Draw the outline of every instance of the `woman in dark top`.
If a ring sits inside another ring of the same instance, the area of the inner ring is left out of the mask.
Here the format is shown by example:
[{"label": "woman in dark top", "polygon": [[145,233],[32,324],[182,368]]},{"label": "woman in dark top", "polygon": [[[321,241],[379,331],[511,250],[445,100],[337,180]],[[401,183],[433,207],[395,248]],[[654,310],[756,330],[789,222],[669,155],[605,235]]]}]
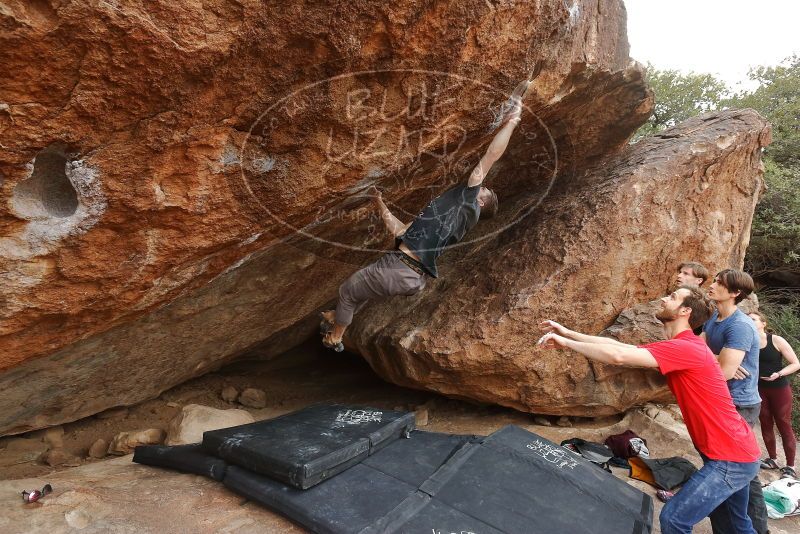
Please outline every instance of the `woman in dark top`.
[{"label": "woman in dark top", "polygon": [[[767,320],[759,311],[748,314],[755,324],[761,338],[759,361],[759,393],[762,399],[760,418],[762,434],[769,456],[761,462],[761,468],[778,469],[776,443],[774,431],[774,425],[778,427],[781,437],[786,458],[786,467],[781,469],[782,474],[797,477],[794,469],[796,446],[796,441],[791,424],[792,400],[792,392],[790,382],[787,376],[800,369],[800,361],[792,348],[784,338],[766,332]],[[785,366],[782,364],[784,359],[789,363]]]}]

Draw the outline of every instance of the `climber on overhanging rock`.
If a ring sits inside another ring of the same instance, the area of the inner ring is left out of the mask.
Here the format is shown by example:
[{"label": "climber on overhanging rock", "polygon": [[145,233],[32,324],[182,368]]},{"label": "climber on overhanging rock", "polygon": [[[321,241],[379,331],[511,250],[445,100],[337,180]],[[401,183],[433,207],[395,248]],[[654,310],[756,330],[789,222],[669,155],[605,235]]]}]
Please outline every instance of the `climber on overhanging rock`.
[{"label": "climber on overhanging rock", "polygon": [[339,287],[339,299],[336,309],[322,312],[321,330],[324,346],[339,352],[343,351],[342,337],[358,308],[368,300],[398,295],[411,296],[425,288],[426,277],[438,277],[436,260],[449,246],[459,242],[481,217],[487,218],[494,215],[498,208],[497,195],[490,189],[481,185],[493,164],[503,155],[514,130],[520,121],[523,98],[532,81],[526,79],[516,87],[508,102],[506,114],[497,133],[466,183],[457,185],[431,201],[411,223],[405,224],[393,215],[382,200],[380,192],[373,186],[368,192],[379,210],[384,224],[395,238],[396,249],[383,255],[378,261],[354,273]]}]

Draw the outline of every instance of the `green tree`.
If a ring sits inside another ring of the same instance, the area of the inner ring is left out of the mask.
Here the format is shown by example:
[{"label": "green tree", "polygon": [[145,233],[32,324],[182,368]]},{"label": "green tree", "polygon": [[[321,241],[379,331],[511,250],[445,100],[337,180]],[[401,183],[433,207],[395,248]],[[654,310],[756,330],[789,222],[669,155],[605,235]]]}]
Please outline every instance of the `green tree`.
[{"label": "green tree", "polygon": [[748,107],[756,110],[771,122],[773,130],[773,143],[766,149],[766,154],[779,165],[789,165],[797,167],[800,162],[800,97],[800,56],[796,55],[787,59],[781,65],[770,67],[759,67],[750,71],[749,76],[752,80],[758,82],[758,87],[754,91],[739,93],[724,103],[729,106],[740,108]]},{"label": "green tree", "polygon": [[691,72],[687,74],[674,70],[660,70],[648,63],[646,67],[646,80],[654,91],[655,101],[653,113],[648,121],[636,133],[635,140],[665,129],[695,115],[717,109],[721,102],[729,96],[729,89],[725,84],[710,74],[699,74]]},{"label": "green tree", "polygon": [[767,279],[770,283],[797,287],[800,283],[800,167],[778,163],[768,155],[764,157],[765,169],[765,181],[767,188],[757,205],[752,227],[751,238],[746,257],[746,269],[758,278]]},{"label": "green tree", "polygon": [[751,237],[746,259],[746,267],[756,276],[789,286],[800,286],[800,57],[794,56],[777,66],[756,68],[750,71],[750,78],[759,84],[756,89],[736,94],[722,104],[730,107],[755,109],[771,123],[773,140],[764,153],[766,191],[761,198],[756,210]]}]

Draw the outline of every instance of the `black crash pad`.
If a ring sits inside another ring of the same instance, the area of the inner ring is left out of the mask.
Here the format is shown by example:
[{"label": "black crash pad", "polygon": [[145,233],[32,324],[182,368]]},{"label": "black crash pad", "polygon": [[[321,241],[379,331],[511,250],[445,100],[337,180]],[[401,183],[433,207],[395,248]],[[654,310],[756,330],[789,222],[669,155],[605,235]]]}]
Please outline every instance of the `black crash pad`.
[{"label": "black crash pad", "polygon": [[200,443],[187,445],[169,446],[154,445],[150,446],[137,446],[134,451],[133,462],[152,466],[163,467],[206,476],[219,481],[223,480],[227,464],[224,460],[209,454],[203,450]]},{"label": "black crash pad", "polygon": [[282,513],[316,533],[367,534],[430,532],[518,533],[523,534],[561,532],[580,534],[642,534],[651,532],[653,510],[651,498],[576,454],[519,427],[507,427],[483,439],[415,431],[411,439],[396,441],[361,463],[309,490],[300,491],[243,469],[229,467],[223,484],[243,495]]},{"label": "black crash pad", "polygon": [[[514,426],[508,426],[492,434],[479,444],[468,444],[433,477],[421,485],[421,490],[432,495],[435,501],[481,521],[502,532],[525,533],[569,532],[574,534],[625,533],[636,534],[650,532],[652,525],[653,505],[650,497],[581,457],[535,434]],[[422,525],[425,518],[432,525],[441,514],[438,510],[427,508],[416,513],[412,523]],[[397,532],[414,531],[408,524]],[[450,525],[440,525],[444,532]]]},{"label": "black crash pad", "polygon": [[273,419],[204,433],[203,446],[206,451],[237,465],[301,489],[306,489],[360,462],[376,451],[402,436],[407,435],[414,429],[414,417],[412,413],[336,404],[314,406]]},{"label": "black crash pad", "polygon": [[403,520],[408,518],[408,501],[418,497],[418,488],[450,458],[474,437],[423,432],[416,431],[409,438],[395,441],[357,465],[307,490],[296,489],[266,477],[235,466],[229,466],[224,482],[227,487],[248,498],[285,515],[314,532],[326,534],[338,534],[366,532],[385,532],[393,511],[401,505],[400,516]]},{"label": "black crash pad", "polygon": [[[643,534],[651,532],[653,509],[651,498],[576,454],[521,428],[509,426],[485,438],[421,432],[414,432],[409,439],[396,440],[334,477],[306,490],[301,490],[240,467],[228,464],[195,446],[169,447],[144,447],[137,449],[136,461],[203,474],[218,479],[220,472],[225,471],[224,484],[235,491],[285,515],[314,532],[326,534],[372,534],[426,532],[438,534],[454,532],[495,533],[537,533],[566,532],[580,534],[626,533]],[[215,471],[202,466],[217,466]]]}]

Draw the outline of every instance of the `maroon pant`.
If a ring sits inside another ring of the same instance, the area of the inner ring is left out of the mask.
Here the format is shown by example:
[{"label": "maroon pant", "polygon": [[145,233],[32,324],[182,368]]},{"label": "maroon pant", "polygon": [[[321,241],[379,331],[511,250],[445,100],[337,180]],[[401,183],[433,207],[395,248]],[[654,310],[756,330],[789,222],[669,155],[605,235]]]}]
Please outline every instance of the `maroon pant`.
[{"label": "maroon pant", "polygon": [[786,465],[795,466],[796,440],[791,424],[792,398],[792,392],[790,384],[783,387],[773,388],[759,387],[759,393],[762,399],[761,409],[759,417],[761,426],[762,435],[770,458],[776,459],[777,455],[775,434],[773,425],[777,426],[781,437],[786,458]]}]

